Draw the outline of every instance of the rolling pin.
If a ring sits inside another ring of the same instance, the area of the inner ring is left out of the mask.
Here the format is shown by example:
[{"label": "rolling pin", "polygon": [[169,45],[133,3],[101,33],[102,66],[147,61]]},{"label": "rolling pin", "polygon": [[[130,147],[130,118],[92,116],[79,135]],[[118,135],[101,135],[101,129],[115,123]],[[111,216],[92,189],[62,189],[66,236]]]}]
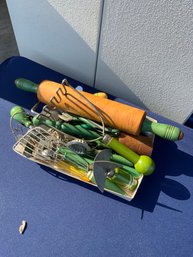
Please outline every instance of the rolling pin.
[{"label": "rolling pin", "polygon": [[[116,128],[129,134],[138,135],[142,132],[151,132],[166,139],[174,141],[178,140],[183,138],[183,134],[179,128],[165,124],[155,123],[150,121],[146,118],[146,114],[143,110],[130,106],[108,99],[107,99],[82,91],[81,95],[69,86],[65,86],[61,84],[51,81],[46,80],[40,83],[39,85],[25,79],[17,79],[15,83],[17,87],[23,90],[35,93],[37,93],[37,97],[39,101],[44,103],[50,106],[54,106],[59,109],[65,110],[67,112],[75,114],[98,122],[102,122],[99,115],[94,108],[100,113],[102,117],[105,124],[106,125],[113,128]],[[92,105],[89,103],[91,101]]]},{"label": "rolling pin", "polygon": [[135,152],[141,155],[146,155],[151,156],[153,149],[153,137],[151,136],[145,136],[141,135],[137,136],[129,135],[125,133],[121,132],[118,137],[117,140],[121,143],[130,148]]}]

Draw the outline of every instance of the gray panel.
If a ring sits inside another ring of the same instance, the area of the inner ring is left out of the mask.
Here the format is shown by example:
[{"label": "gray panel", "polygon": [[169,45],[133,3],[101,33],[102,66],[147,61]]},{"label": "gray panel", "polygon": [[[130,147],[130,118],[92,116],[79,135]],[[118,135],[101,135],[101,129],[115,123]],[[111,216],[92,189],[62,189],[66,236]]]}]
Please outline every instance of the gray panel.
[{"label": "gray panel", "polygon": [[18,1],[12,0],[7,0],[9,10],[20,54],[42,64],[90,85],[93,85],[96,61],[96,55],[98,32],[98,28],[100,21],[100,0],[45,0],[36,0],[30,1],[22,0]]},{"label": "gray panel", "polygon": [[102,30],[98,62],[96,81],[96,87],[101,90],[105,90],[113,94],[148,108],[152,111],[163,115],[176,121],[181,122],[187,117],[193,107],[192,97],[193,93],[193,15],[193,5],[192,1],[179,1],[173,0],[169,1],[161,0],[157,1],[149,0],[128,0],[117,1],[115,0],[106,0],[103,15]]},{"label": "gray panel", "polygon": [[18,55],[19,54],[18,51],[17,46],[14,35],[10,19],[9,14],[7,8],[6,2],[5,0],[1,0],[0,3],[0,63],[4,61],[6,59],[14,55]]}]

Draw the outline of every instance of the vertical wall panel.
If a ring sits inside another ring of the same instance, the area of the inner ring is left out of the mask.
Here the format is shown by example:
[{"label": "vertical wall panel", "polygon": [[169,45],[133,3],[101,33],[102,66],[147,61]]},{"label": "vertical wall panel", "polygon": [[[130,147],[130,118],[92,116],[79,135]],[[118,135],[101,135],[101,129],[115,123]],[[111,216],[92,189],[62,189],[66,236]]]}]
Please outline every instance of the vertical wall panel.
[{"label": "vertical wall panel", "polygon": [[105,3],[103,15],[102,30],[96,78],[96,87],[107,91],[118,96],[148,108],[153,111],[177,121],[181,123],[193,109],[193,6],[193,2],[189,0],[182,1],[176,0],[167,1],[163,0],[156,1],[152,0],[124,0],[120,1],[114,0],[105,0]]},{"label": "vertical wall panel", "polygon": [[56,70],[90,85],[92,85],[94,77],[96,60],[96,51],[97,47],[98,29],[100,18],[100,0],[45,0],[35,0],[31,1],[21,0],[7,0],[9,10],[16,38],[19,50],[21,55],[29,58]]}]

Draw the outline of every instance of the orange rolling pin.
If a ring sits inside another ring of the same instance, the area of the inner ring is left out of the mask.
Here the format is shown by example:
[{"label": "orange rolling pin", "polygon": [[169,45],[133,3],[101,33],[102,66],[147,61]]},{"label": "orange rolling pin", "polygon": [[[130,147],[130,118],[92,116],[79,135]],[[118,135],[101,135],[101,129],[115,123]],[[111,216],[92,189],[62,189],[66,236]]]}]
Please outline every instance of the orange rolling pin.
[{"label": "orange rolling pin", "polygon": [[177,140],[183,138],[183,133],[176,127],[165,124],[154,123],[147,120],[145,111],[137,108],[133,107],[108,99],[103,98],[83,91],[81,91],[81,94],[76,91],[71,87],[47,80],[43,81],[38,85],[28,80],[24,79],[17,79],[15,82],[16,86],[21,89],[30,92],[37,93],[38,100],[50,106],[54,106],[67,112],[71,113],[96,121],[100,123],[101,121],[100,117],[97,113],[93,108],[92,105],[99,111],[101,115],[105,124],[110,127],[119,129],[120,130],[133,135],[138,135],[142,132],[150,131],[164,138],[171,140]]}]

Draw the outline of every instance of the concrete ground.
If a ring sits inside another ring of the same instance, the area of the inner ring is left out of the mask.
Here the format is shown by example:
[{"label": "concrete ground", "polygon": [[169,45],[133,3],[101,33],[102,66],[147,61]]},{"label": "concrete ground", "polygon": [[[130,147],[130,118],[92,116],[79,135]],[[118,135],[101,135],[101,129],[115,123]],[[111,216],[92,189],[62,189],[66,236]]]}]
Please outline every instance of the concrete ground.
[{"label": "concrete ground", "polygon": [[12,56],[19,55],[19,54],[15,38],[12,26],[9,15],[6,3],[6,0],[0,0],[0,63],[1,63],[6,59]]}]

